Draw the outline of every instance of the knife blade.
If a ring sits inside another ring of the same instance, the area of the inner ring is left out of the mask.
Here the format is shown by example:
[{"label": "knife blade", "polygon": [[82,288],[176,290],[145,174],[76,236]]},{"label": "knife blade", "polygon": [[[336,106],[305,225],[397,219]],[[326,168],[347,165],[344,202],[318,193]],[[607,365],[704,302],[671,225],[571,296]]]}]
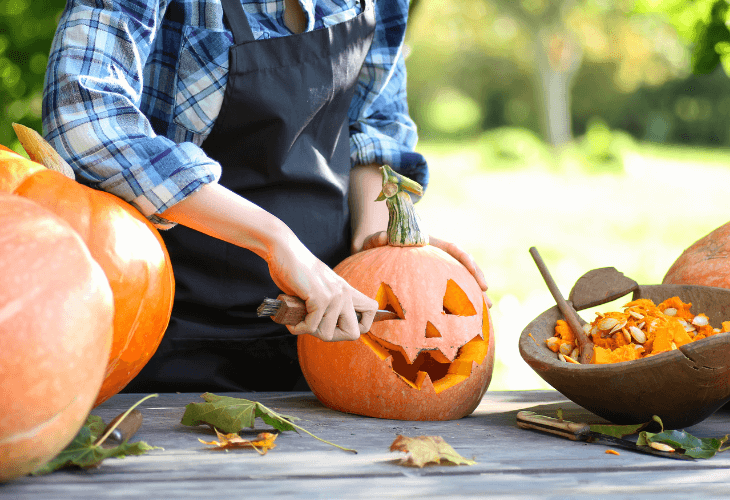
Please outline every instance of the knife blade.
[{"label": "knife blade", "polygon": [[632,441],[591,431],[590,426],[586,423],[578,423],[549,417],[529,411],[519,411],[516,417],[517,426],[526,429],[532,429],[560,436],[575,441],[611,445],[638,452],[666,458],[694,461],[692,457],[680,453],[657,450],[649,446],[641,446]]},{"label": "knife blade", "polygon": [[[292,295],[281,294],[275,299],[265,298],[261,305],[257,309],[258,317],[269,316],[277,323],[287,325],[296,325],[303,321],[307,313],[305,301]],[[377,310],[373,322],[379,321],[397,319],[400,318],[396,312],[388,310]],[[357,320],[360,321],[362,316],[360,312],[356,312]]]}]

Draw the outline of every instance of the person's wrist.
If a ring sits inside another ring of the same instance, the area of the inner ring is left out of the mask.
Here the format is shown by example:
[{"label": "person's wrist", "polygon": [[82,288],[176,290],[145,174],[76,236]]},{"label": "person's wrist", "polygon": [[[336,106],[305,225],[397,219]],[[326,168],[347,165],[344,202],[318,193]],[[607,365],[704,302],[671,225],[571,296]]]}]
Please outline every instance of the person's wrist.
[{"label": "person's wrist", "polygon": [[282,251],[290,251],[301,244],[292,230],[283,222],[276,217],[272,217],[270,224],[270,230],[266,232],[266,237],[262,242],[265,251],[262,257],[268,262],[278,254],[280,255]]}]

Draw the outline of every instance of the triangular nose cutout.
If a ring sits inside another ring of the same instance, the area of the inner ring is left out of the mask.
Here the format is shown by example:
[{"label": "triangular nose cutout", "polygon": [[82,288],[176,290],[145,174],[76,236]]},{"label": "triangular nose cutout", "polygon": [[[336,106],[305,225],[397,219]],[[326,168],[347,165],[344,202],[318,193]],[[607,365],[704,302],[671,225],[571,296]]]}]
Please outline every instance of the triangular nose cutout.
[{"label": "triangular nose cutout", "polygon": [[426,330],[425,333],[425,337],[428,338],[441,338],[442,336],[438,330],[436,328],[431,322],[427,322]]},{"label": "triangular nose cutout", "polygon": [[399,301],[388,284],[382,283],[376,295],[375,299],[379,305],[379,309],[392,311],[396,313],[400,319],[405,319],[404,312]]}]

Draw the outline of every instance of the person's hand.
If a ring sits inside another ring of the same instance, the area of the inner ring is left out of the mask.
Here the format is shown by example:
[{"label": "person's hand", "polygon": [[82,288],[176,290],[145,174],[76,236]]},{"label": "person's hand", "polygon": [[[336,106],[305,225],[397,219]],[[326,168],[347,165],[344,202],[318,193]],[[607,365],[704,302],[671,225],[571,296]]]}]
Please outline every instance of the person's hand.
[{"label": "person's hand", "polygon": [[[369,331],[378,306],[377,302],[356,290],[324,263],[318,259],[293,235],[289,235],[279,244],[275,245],[273,251],[267,259],[270,273],[275,283],[285,293],[296,296],[305,301],[307,309],[307,315],[303,321],[297,325],[287,327],[291,333],[296,335],[311,334],[325,341],[355,340],[362,334]],[[362,314],[360,322],[356,318],[356,310]]]},{"label": "person's hand", "polygon": [[[458,261],[469,271],[476,280],[483,292],[488,291],[488,285],[482,271],[476,263],[471,255],[455,244],[440,239],[429,235],[429,244],[445,252]],[[387,233],[384,231],[380,231],[367,236],[362,244],[362,251],[387,245],[388,243]],[[485,297],[488,307],[492,306],[491,300],[487,297],[485,292]]]}]

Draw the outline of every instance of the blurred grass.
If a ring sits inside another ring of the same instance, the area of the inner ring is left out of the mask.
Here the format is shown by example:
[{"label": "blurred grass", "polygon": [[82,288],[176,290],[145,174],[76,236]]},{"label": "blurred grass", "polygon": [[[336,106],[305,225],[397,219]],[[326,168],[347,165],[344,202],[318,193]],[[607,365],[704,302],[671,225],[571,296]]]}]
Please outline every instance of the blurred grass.
[{"label": "blurred grass", "polygon": [[[517,346],[519,335],[526,325],[554,302],[530,256],[529,247],[537,247],[565,297],[579,277],[593,268],[613,267],[642,284],[660,283],[666,271],[687,246],[730,219],[730,210],[726,202],[730,176],[730,150],[707,149],[637,143],[619,134],[604,139],[598,148],[585,136],[555,153],[525,131],[507,129],[488,133],[473,141],[420,143],[418,148],[428,159],[432,176],[426,195],[416,207],[431,234],[457,243],[472,254],[488,278],[496,340],[496,366],[490,390],[516,390],[549,388],[520,357]],[[586,320],[593,320],[595,311],[614,310],[627,301],[622,299],[581,313]]]}]

